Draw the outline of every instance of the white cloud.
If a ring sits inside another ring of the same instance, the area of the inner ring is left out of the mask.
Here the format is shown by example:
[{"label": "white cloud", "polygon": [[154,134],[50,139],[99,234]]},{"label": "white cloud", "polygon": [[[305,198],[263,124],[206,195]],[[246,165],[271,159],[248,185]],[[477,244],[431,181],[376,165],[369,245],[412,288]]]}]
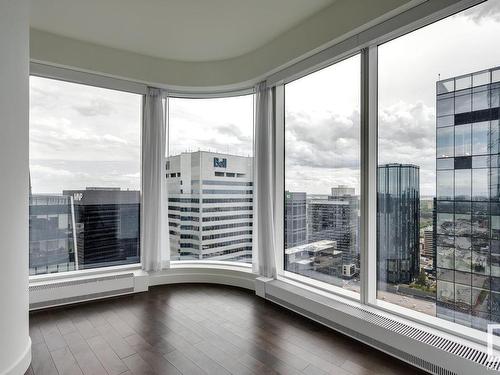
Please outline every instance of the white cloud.
[{"label": "white cloud", "polygon": [[216,152],[227,153],[245,156],[251,156],[253,152],[253,99],[251,95],[237,97],[212,99],[182,99],[174,98],[170,99],[169,106],[170,115],[169,120],[169,139],[170,155],[188,151],[207,150]]},{"label": "white cloud", "polygon": [[111,104],[107,101],[102,99],[92,99],[88,104],[82,105],[77,105],[73,108],[80,114],[87,117],[98,116],[108,116],[112,114],[115,110]]},{"label": "white cloud", "polygon": [[500,2],[496,0],[489,0],[477,7],[472,8],[462,13],[471,19],[475,22],[479,24],[483,23],[487,20],[493,20],[497,22],[500,22]]},{"label": "white cloud", "polygon": [[[328,113],[321,119],[312,120],[306,113],[288,113],[286,124],[286,182],[288,190],[302,191],[327,194],[330,188],[339,184],[344,184],[354,187],[359,191],[360,146],[360,133],[359,112],[355,110],[350,116],[344,117]],[[410,104],[401,101],[392,106],[380,110],[378,138],[379,156],[379,164],[392,163],[405,163],[418,165],[420,169],[420,182],[422,195],[433,195],[435,188],[435,118],[434,109],[421,102]]]},{"label": "white cloud", "polygon": [[318,115],[314,121],[309,114],[303,113],[288,112],[286,116],[285,139],[286,161],[287,165],[295,165],[305,167],[328,168],[359,168],[360,150],[360,131],[359,112],[355,111],[348,117],[327,113],[321,119]]}]

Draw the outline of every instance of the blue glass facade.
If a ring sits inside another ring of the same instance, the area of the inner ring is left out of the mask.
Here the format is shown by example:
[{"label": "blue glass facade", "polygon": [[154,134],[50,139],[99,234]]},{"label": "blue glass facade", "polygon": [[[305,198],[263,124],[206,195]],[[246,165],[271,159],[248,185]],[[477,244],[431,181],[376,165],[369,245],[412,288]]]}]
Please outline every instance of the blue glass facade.
[{"label": "blue glass facade", "polygon": [[484,330],[489,321],[500,322],[500,222],[499,131],[500,70],[496,68],[437,82],[436,184],[437,192],[436,215],[436,256],[437,316],[465,325]]},{"label": "blue glass facade", "polygon": [[377,203],[378,207],[377,234],[378,248],[377,257],[379,289],[387,290],[388,284],[411,283],[417,276],[419,272],[419,218],[420,214],[419,175],[419,166],[407,164],[386,164],[378,167],[378,196]]}]

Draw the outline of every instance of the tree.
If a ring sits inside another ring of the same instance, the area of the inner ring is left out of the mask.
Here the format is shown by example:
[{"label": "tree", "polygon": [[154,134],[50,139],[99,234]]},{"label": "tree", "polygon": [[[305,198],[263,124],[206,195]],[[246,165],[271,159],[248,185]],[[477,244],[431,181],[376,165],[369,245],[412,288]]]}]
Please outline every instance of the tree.
[{"label": "tree", "polygon": [[424,270],[421,270],[415,282],[415,284],[420,286],[422,287],[426,287],[427,285],[427,276]]}]

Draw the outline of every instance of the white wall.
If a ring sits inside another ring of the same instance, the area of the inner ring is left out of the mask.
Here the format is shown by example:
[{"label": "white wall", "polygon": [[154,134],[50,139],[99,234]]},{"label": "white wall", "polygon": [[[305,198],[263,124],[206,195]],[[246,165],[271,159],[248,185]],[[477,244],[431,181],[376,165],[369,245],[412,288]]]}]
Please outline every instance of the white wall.
[{"label": "white wall", "polygon": [[29,11],[28,0],[0,0],[0,182],[0,374],[24,374],[31,359],[28,326],[28,154],[28,112],[29,90],[28,85],[29,63]]}]

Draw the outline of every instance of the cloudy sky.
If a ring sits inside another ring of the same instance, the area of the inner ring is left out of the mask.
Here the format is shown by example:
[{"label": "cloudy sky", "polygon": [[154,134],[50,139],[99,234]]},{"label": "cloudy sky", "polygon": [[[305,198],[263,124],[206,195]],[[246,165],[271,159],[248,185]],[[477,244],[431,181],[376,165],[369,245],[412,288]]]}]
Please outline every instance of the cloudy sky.
[{"label": "cloudy sky", "polygon": [[[490,1],[382,45],[379,50],[379,162],[417,163],[421,168],[421,190],[423,195],[435,195],[435,81],[500,65],[498,38],[500,34],[500,0]],[[111,186],[136,189],[140,186],[140,136],[141,98],[137,95],[31,77],[30,165],[33,193],[59,193],[64,189],[80,189],[89,186]],[[356,56],[286,85],[286,189],[326,195],[332,186],[347,184],[359,190],[360,123],[359,118],[359,83],[360,58]],[[218,99],[169,99],[170,154],[200,149],[252,156],[253,113],[253,97],[244,97]]]},{"label": "cloudy sky", "polygon": [[253,95],[246,95],[237,97],[208,99],[191,99],[169,98],[169,155],[175,155],[180,153],[201,150],[228,153],[243,156],[253,156]]},{"label": "cloudy sky", "polygon": [[34,77],[30,77],[30,170],[33,193],[61,193],[63,189],[83,189],[90,186],[120,187],[124,189],[138,189],[140,185],[140,128],[142,97],[138,95]]},{"label": "cloudy sky", "polygon": [[[413,163],[420,166],[421,176],[421,195],[435,195],[435,84],[437,80],[485,69],[500,65],[500,50],[497,46],[500,33],[500,0],[490,1],[386,43],[379,47],[379,163]],[[286,86],[286,173],[286,187],[290,190],[326,194],[333,185],[344,184],[351,185],[359,192],[359,154],[360,150],[359,109],[359,57],[354,57],[340,63],[291,83]]]}]

